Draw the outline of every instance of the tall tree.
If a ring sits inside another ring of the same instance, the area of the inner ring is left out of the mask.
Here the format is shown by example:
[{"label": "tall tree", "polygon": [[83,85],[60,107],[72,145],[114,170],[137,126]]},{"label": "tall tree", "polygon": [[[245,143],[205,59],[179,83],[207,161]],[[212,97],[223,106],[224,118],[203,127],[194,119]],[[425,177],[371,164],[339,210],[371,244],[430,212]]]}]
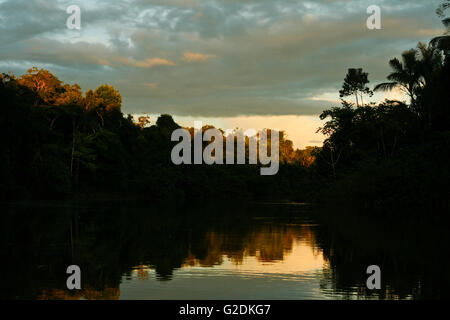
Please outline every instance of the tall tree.
[{"label": "tall tree", "polygon": [[95,96],[102,99],[105,106],[107,110],[111,110],[113,109],[120,110],[121,108],[122,99],[120,94],[118,90],[116,90],[113,86],[107,85],[100,85],[94,92]]},{"label": "tall tree", "polygon": [[363,98],[363,94],[367,94],[372,97],[373,93],[367,85],[369,82],[368,77],[368,73],[363,72],[363,68],[354,69],[356,68],[350,68],[344,80],[342,88],[343,89],[339,91],[341,99],[346,96],[355,95],[356,101],[357,106],[359,106],[358,94],[360,94],[361,101],[361,105],[364,105]]},{"label": "tall tree", "polygon": [[416,49],[411,49],[402,53],[402,61],[396,58],[390,60],[389,64],[393,71],[386,77],[390,82],[381,83],[375,86],[374,91],[390,91],[395,88],[399,88],[411,98],[411,103],[414,107],[417,96],[417,88],[421,85],[420,80],[421,76],[420,69],[421,68],[417,58],[418,52]]},{"label": "tall tree", "polygon": [[450,17],[445,16],[446,10],[450,8],[450,0],[446,0],[437,8],[436,12],[441,19],[446,29],[444,33],[444,35],[436,37],[431,40],[431,44],[436,47],[444,51],[447,57],[449,56],[450,52]]},{"label": "tall tree", "polygon": [[423,87],[429,84],[434,76],[443,66],[443,58],[440,50],[434,46],[425,44],[421,42],[417,45],[419,58],[418,67],[418,72],[421,77],[419,80],[422,88]]},{"label": "tall tree", "polygon": [[62,83],[58,78],[48,71],[44,69],[39,69],[35,67],[28,70],[26,74],[20,77],[18,81],[20,85],[22,85],[28,88],[37,94],[34,104],[36,106],[40,104],[53,105],[58,95],[59,94],[64,91]]}]

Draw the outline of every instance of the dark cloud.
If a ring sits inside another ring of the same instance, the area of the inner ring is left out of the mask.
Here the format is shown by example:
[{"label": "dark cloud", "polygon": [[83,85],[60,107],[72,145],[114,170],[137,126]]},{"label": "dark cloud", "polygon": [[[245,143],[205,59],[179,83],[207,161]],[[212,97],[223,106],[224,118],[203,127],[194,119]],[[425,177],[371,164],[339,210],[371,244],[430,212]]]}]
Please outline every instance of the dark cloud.
[{"label": "dark cloud", "polygon": [[[369,0],[323,0],[315,1],[293,0],[148,0],[100,1],[0,0],[0,71],[13,71],[19,74],[32,66],[47,67],[65,82],[78,82],[85,90],[107,82],[117,87],[122,92],[125,112],[171,113],[180,115],[223,116],[251,115],[316,114],[331,103],[320,99],[324,94],[337,91],[348,67],[362,67],[369,71],[372,83],[382,81],[389,70],[387,61],[420,41],[429,39],[440,32],[440,22],[434,12],[440,0]],[[82,9],[82,31],[73,31],[66,28],[66,7],[77,3]],[[365,25],[367,6],[378,3],[382,8],[382,30],[368,30]]]}]

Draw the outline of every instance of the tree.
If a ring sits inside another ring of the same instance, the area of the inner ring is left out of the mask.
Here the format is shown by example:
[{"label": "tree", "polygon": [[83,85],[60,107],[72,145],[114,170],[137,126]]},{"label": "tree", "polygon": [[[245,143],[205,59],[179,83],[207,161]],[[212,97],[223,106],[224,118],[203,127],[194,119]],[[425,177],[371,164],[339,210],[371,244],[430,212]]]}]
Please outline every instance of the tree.
[{"label": "tree", "polygon": [[100,85],[94,92],[95,97],[102,99],[107,111],[114,110],[112,109],[120,110],[121,108],[122,99],[120,94],[118,90],[116,90],[113,86],[107,85]]},{"label": "tree", "polygon": [[435,47],[436,47],[444,51],[447,57],[449,56],[450,50],[450,17],[446,17],[445,12],[446,10],[450,8],[450,0],[446,0],[440,5],[436,11],[438,15],[442,20],[443,25],[445,26],[446,30],[444,33],[444,35],[433,38],[430,43]]},{"label": "tree", "polygon": [[432,79],[437,72],[443,67],[443,61],[441,51],[437,48],[431,45],[427,45],[419,41],[418,48],[418,53],[420,59],[418,63],[418,72],[421,77],[419,80],[422,88],[423,87],[431,83]]},{"label": "tree", "polygon": [[18,81],[20,85],[24,86],[36,93],[39,98],[34,101],[34,107],[40,104],[53,105],[58,95],[59,94],[64,91],[62,86],[62,82],[58,78],[48,71],[44,69],[39,69],[35,67],[28,70],[26,74],[20,77]]},{"label": "tree", "polygon": [[363,94],[367,94],[372,97],[373,93],[367,86],[369,82],[368,77],[368,73],[363,72],[363,68],[354,69],[356,68],[350,68],[344,80],[342,88],[339,92],[341,98],[355,94],[356,99],[356,103],[359,108],[358,92],[360,95],[361,101],[361,105],[364,105],[363,98]]},{"label": "tree", "polygon": [[77,84],[72,85],[66,84],[62,87],[61,93],[59,94],[55,97],[55,106],[68,105],[73,104],[71,105],[76,104],[80,105],[84,103],[84,100],[82,94],[81,87]]},{"label": "tree", "polygon": [[299,162],[303,167],[310,168],[313,164],[315,162],[316,158],[320,151],[320,147],[311,146],[307,146],[305,149],[301,150],[299,149],[295,150],[294,159],[295,162]]},{"label": "tree", "polygon": [[151,123],[150,118],[151,117],[147,115],[143,115],[138,118],[137,125],[138,126],[142,129],[143,129]]},{"label": "tree", "polygon": [[285,163],[289,163],[293,161],[294,160],[295,152],[293,147],[293,143],[291,140],[287,139],[287,135],[285,131],[281,131],[280,130],[279,135],[280,133],[279,144],[280,162]]},{"label": "tree", "polygon": [[411,49],[402,53],[402,61],[396,58],[390,60],[389,64],[393,71],[387,77],[390,82],[381,83],[375,86],[374,91],[390,91],[395,88],[399,88],[411,98],[411,103],[414,107],[417,96],[417,88],[421,85],[420,80],[421,76],[419,62],[417,58],[418,53],[416,49]]},{"label": "tree", "polygon": [[157,118],[156,126],[157,126],[161,131],[162,132],[168,135],[171,135],[173,131],[181,127],[173,120],[173,119],[171,115],[164,114]]},{"label": "tree", "polygon": [[[422,96],[426,90],[427,86],[436,86],[437,84],[435,79],[437,75],[443,67],[443,59],[441,50],[432,45],[427,45],[423,43],[419,42],[416,49],[411,49],[403,53],[401,62],[396,58],[392,59],[389,63],[393,71],[387,78],[390,82],[382,83],[377,85],[374,90],[377,91],[388,91],[398,87],[409,96],[411,100],[411,107],[419,118],[429,117],[428,121],[431,126],[431,112],[429,102],[424,102]],[[432,99],[430,96],[428,100]]]}]

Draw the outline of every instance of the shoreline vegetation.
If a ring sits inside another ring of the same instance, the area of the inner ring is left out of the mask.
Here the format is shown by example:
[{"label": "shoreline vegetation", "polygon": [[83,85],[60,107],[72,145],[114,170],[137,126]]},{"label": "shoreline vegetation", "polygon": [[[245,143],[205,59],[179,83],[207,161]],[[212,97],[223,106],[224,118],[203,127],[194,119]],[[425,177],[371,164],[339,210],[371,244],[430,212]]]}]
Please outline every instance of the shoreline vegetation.
[{"label": "shoreline vegetation", "polygon": [[[144,115],[137,120],[121,111],[121,94],[109,84],[83,93],[78,84],[71,85],[62,82],[48,70],[33,68],[20,77],[4,73],[0,75],[0,98],[2,111],[0,118],[0,147],[2,151],[0,163],[0,202],[29,201],[112,199],[139,199],[151,202],[160,200],[195,201],[232,199],[236,201],[305,202],[353,210],[359,215],[373,215],[380,219],[392,218],[397,219],[414,218],[439,221],[445,218],[450,207],[450,93],[450,55],[448,19],[444,19],[447,30],[444,35],[431,40],[429,44],[421,43],[388,62],[393,71],[387,76],[388,82],[375,85],[373,91],[401,90],[409,96],[409,102],[388,100],[380,103],[366,103],[373,93],[369,86],[369,75],[360,68],[349,68],[340,92],[342,105],[323,111],[319,118],[328,121],[319,130],[327,137],[322,146],[294,150],[292,141],[287,139],[284,131],[280,132],[280,167],[277,176],[259,176],[259,165],[174,165],[169,157],[176,142],[171,142],[171,133],[180,127],[170,115],[162,115],[155,121]],[[248,139],[246,141],[246,157],[248,157]],[[345,100],[356,98],[356,104]],[[187,128],[192,136],[195,129]],[[205,125],[203,131],[214,127]]]}]

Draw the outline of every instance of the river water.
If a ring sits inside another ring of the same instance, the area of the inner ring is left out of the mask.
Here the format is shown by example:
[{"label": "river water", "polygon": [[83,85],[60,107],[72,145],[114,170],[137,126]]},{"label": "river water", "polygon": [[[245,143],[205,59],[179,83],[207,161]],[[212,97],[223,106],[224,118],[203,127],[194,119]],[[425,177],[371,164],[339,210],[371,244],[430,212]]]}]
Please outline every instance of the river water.
[{"label": "river water", "polygon": [[[313,206],[302,204],[251,204],[230,206],[223,203],[191,206],[168,204],[126,204],[120,202],[76,205],[60,204],[46,205],[3,205],[1,217],[1,270],[4,280],[0,288],[0,297],[4,299],[294,299],[409,299],[446,297],[448,258],[442,256],[441,251],[424,243],[423,237],[411,239],[407,234],[390,230],[367,231],[363,225],[326,222]],[[382,289],[369,291],[365,283],[369,276],[365,271],[369,265],[380,265]],[[68,265],[80,265],[82,290],[68,290],[66,285]]]}]

